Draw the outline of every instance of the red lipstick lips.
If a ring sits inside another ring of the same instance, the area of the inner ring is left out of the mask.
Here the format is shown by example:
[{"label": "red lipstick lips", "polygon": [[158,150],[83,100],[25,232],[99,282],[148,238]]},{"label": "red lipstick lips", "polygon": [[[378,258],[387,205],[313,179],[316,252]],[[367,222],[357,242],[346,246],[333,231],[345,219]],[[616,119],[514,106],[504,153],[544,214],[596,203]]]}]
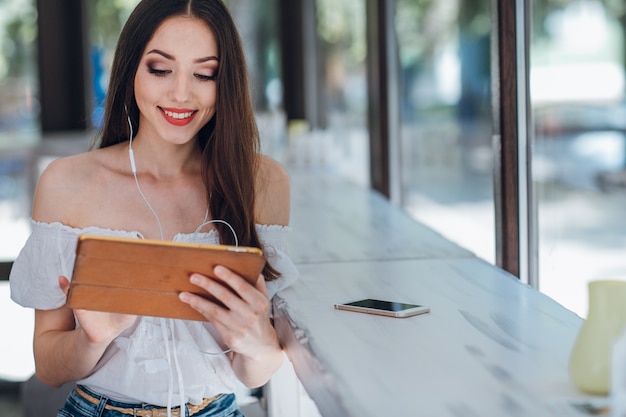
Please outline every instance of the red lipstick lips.
[{"label": "red lipstick lips", "polygon": [[160,108],[161,112],[166,121],[171,124],[177,126],[184,126],[190,123],[194,118],[196,111],[189,109],[182,109]]}]

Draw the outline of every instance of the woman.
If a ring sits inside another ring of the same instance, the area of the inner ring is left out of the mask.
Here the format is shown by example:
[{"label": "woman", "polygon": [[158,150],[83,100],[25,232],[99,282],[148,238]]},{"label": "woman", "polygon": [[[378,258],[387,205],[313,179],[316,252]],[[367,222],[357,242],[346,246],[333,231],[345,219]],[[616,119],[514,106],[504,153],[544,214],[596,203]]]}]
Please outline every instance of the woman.
[{"label": "woman", "polygon": [[[258,135],[248,91],[242,45],[231,17],[220,0],[142,0],[132,13],[120,36],[112,68],[104,123],[97,150],[51,162],[40,178],[33,203],[33,231],[15,263],[11,275],[12,299],[35,310],[34,350],[37,378],[54,387],[73,380],[78,384],[58,416],[102,416],[145,415],[145,409],[163,408],[167,415],[178,415],[181,407],[194,416],[240,416],[232,393],[237,379],[249,387],[262,386],[282,363],[283,354],[270,319],[270,297],[297,277],[297,271],[285,253],[285,235],[289,219],[289,179],[280,165],[258,154]],[[230,225],[240,245],[263,247],[268,263],[254,287],[227,268],[217,267],[215,272],[225,285],[194,273],[190,281],[225,304],[221,306],[187,292],[180,294],[180,299],[205,316],[206,322],[164,319],[69,309],[64,305],[78,236],[83,233],[142,238],[233,244],[235,240]]]}]

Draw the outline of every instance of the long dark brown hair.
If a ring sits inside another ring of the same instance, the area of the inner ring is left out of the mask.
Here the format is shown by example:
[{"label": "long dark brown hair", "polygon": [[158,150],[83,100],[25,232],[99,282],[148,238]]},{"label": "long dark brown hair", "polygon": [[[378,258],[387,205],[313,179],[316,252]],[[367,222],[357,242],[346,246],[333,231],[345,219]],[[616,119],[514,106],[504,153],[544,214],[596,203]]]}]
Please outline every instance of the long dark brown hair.
[{"label": "long dark brown hair", "polygon": [[[102,148],[127,141],[130,133],[127,117],[132,121],[134,133],[139,130],[139,112],[134,93],[134,80],[144,49],[158,28],[166,19],[176,16],[192,16],[205,22],[214,34],[218,49],[219,65],[216,82],[216,111],[214,116],[198,133],[197,140],[202,153],[202,179],[205,186],[209,210],[213,218],[227,221],[236,231],[240,245],[261,247],[254,220],[255,188],[259,147],[259,136],[249,92],[246,64],[240,37],[230,13],[221,0],[142,0],[136,7],[125,24],[118,41],[113,61],[105,107],[104,123],[95,146]],[[222,244],[235,244],[234,238],[225,224],[215,223]],[[267,263],[263,272],[266,280],[273,280],[280,274]]]}]

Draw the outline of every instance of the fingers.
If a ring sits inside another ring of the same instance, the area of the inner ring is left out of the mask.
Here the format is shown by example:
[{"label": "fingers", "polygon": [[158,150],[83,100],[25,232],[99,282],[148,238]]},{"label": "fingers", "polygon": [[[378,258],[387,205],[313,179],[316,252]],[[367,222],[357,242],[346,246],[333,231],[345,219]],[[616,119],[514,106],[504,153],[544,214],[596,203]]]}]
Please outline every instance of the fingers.
[{"label": "fingers", "polygon": [[269,316],[269,302],[263,276],[259,276],[254,286],[250,285],[244,278],[226,268],[218,266],[214,271],[217,278],[211,278],[197,274],[191,275],[190,282],[196,285],[221,302],[227,308],[225,309],[218,304],[210,301],[200,296],[185,292],[180,294],[180,299],[201,313],[209,320],[215,319],[222,321],[228,320],[233,321],[233,317],[228,318],[228,312],[232,311],[238,317],[238,321],[247,321],[259,316]]},{"label": "fingers", "polygon": [[267,290],[265,288],[264,280],[260,274],[254,286],[241,276],[226,268],[218,265],[214,270],[217,279],[210,278],[197,274],[191,275],[191,282],[201,287],[230,308],[233,309],[241,306],[238,301],[255,306],[268,304]]},{"label": "fingers", "polygon": [[[240,276],[227,268],[218,265],[214,268],[214,272],[218,279],[231,288],[242,299],[248,302],[252,302],[254,298],[258,298],[258,293],[252,290],[250,283]],[[257,283],[258,285],[258,278]]]},{"label": "fingers", "polygon": [[245,307],[245,302],[242,296],[236,290],[220,279],[216,279],[196,274],[193,274],[190,278],[190,282],[196,285],[212,296],[214,298],[218,300],[226,307],[230,310],[238,310]]},{"label": "fingers", "polygon": [[271,346],[275,337],[275,332],[270,321],[270,305],[263,276],[260,274],[253,286],[242,277],[226,268],[215,267],[215,279],[194,273],[189,280],[219,301],[215,302],[202,296],[187,292],[180,293],[180,299],[192,307],[212,323],[226,345],[235,352],[252,357],[258,352],[259,346]]},{"label": "fingers", "polygon": [[261,273],[257,279],[256,286],[256,287],[265,297],[269,299],[269,297],[264,277]]}]

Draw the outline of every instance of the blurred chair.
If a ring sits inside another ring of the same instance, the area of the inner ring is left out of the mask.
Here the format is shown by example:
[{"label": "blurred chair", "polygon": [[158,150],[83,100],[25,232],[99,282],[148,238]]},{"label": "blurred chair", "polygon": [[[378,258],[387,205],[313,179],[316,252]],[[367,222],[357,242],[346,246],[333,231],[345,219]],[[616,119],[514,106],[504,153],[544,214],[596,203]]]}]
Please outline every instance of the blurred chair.
[{"label": "blurred chair", "polygon": [[56,389],[44,384],[34,375],[22,384],[21,395],[21,400],[23,412],[23,417],[56,417],[59,409],[61,409],[64,403],[75,384],[73,382],[67,383]]}]

